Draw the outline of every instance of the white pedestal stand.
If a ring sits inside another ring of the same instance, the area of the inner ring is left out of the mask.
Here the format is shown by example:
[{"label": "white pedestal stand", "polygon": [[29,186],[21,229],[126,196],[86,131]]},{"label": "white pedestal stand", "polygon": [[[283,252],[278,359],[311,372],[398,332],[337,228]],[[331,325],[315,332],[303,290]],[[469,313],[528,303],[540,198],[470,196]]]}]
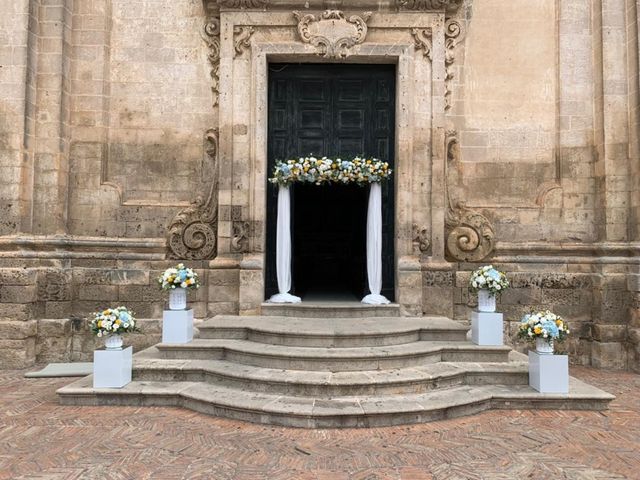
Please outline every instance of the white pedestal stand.
[{"label": "white pedestal stand", "polygon": [[481,312],[474,310],[472,313],[472,342],[477,345],[498,346],[503,345],[503,314],[494,312]]},{"label": "white pedestal stand", "polygon": [[132,346],[118,350],[94,350],[93,379],[93,388],[120,388],[131,382],[132,374]]},{"label": "white pedestal stand", "polygon": [[183,344],[191,342],[193,338],[193,309],[187,310],[164,310],[163,314],[162,335],[162,343],[166,343]]},{"label": "white pedestal stand", "polygon": [[529,350],[529,385],[536,390],[542,393],[569,393],[568,355],[541,354],[535,351]]}]

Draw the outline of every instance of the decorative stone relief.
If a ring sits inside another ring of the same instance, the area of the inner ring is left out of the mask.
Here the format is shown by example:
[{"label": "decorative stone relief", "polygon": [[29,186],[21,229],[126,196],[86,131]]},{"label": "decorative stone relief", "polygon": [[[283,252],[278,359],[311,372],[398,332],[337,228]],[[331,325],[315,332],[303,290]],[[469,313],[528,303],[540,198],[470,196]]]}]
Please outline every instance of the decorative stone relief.
[{"label": "decorative stone relief", "polygon": [[202,37],[209,49],[209,52],[207,56],[211,69],[210,74],[212,80],[213,106],[218,105],[219,93],[219,75],[220,53],[220,19],[217,17],[208,17],[205,23]]},{"label": "decorative stone relief", "polygon": [[411,32],[414,38],[415,42],[415,46],[416,50],[423,50],[423,55],[432,61],[432,28],[428,27],[429,28],[413,28]]},{"label": "decorative stone relief", "polygon": [[413,224],[413,242],[417,247],[419,251],[424,253],[428,251],[430,246],[430,238],[429,231],[426,227],[422,226],[418,226],[417,224]]},{"label": "decorative stone relief", "polygon": [[447,19],[445,23],[445,67],[446,71],[445,78],[445,109],[448,110],[451,106],[452,85],[455,75],[453,65],[455,61],[455,47],[464,39],[463,29],[460,23],[454,19]]},{"label": "decorative stone relief", "polygon": [[418,10],[422,11],[435,10],[447,10],[451,11],[455,10],[459,7],[463,0],[396,0],[396,5],[398,9],[405,10]]},{"label": "decorative stone relief", "polygon": [[317,47],[319,55],[328,58],[345,58],[350,54],[349,49],[355,45],[363,43],[367,34],[367,28],[366,21],[371,17],[371,12],[364,12],[362,16],[352,15],[347,19],[342,11],[336,10],[325,10],[318,19],[314,14],[303,14],[298,11],[292,13],[298,21],[298,31],[303,42],[308,43]]},{"label": "decorative stone relief", "polygon": [[248,248],[250,229],[250,223],[246,221],[232,221],[232,232],[231,247],[232,251],[237,252],[246,252]]},{"label": "decorative stone relief", "polygon": [[255,30],[253,27],[247,26],[235,26],[234,29],[234,44],[235,52],[234,56],[242,55],[245,50],[246,49],[250,48],[251,42],[250,38],[253,34]]},{"label": "decorative stone relief", "polygon": [[455,283],[454,278],[455,272],[447,271],[425,271],[423,277],[423,285],[429,287],[429,286],[452,287]]},{"label": "decorative stone relief", "polygon": [[268,0],[217,0],[218,6],[226,8],[266,8],[268,5]]},{"label": "decorative stone relief", "polygon": [[217,183],[216,179],[218,144],[218,129],[209,129],[205,135],[205,152],[212,166],[211,171],[213,176],[206,199],[200,195],[192,202],[191,206],[179,212],[174,218],[169,228],[168,238],[169,256],[176,259],[195,260],[209,259],[214,257],[216,253],[217,229]]},{"label": "decorative stone relief", "polygon": [[452,215],[448,216],[446,220],[446,225],[450,230],[447,236],[447,250],[450,255],[457,260],[473,262],[479,261],[485,258],[492,252],[495,247],[495,234],[492,226],[487,218],[482,215],[466,208],[462,202],[452,211]]},{"label": "decorative stone relief", "polygon": [[452,178],[458,178],[454,175],[459,171],[460,164],[458,139],[456,131],[448,131],[446,142],[447,149],[446,176],[447,181],[446,190],[448,208],[445,223],[447,230],[447,238],[446,245],[448,254],[455,259],[461,261],[479,261],[487,257],[495,249],[495,235],[493,227],[487,218],[481,214],[466,207],[464,202],[457,196],[452,195],[451,190],[456,188],[452,183]]}]

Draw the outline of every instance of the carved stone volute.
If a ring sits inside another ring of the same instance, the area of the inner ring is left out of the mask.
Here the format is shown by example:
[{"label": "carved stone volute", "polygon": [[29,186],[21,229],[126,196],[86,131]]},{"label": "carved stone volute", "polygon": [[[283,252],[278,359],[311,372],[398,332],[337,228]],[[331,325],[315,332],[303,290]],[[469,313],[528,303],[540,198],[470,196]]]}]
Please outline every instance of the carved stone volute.
[{"label": "carved stone volute", "polygon": [[448,256],[458,261],[464,261],[473,262],[482,260],[492,253],[495,247],[495,232],[489,220],[482,214],[466,207],[465,203],[459,198],[460,150],[456,131],[447,131],[446,146],[447,157],[446,166],[446,191],[448,206],[445,224],[447,231],[446,247]]},{"label": "carved stone volute", "polygon": [[447,220],[447,227],[449,227],[446,244],[447,248],[447,253],[456,260],[472,262],[483,260],[495,249],[495,234],[492,225],[486,217],[465,207],[464,203],[460,203],[454,210]]},{"label": "carved stone volute", "polygon": [[205,152],[211,166],[212,178],[206,199],[199,195],[190,206],[178,213],[171,222],[167,239],[170,258],[189,260],[201,260],[214,258],[216,254],[217,238],[217,184],[215,172],[217,171],[218,129],[209,129],[205,135]]}]

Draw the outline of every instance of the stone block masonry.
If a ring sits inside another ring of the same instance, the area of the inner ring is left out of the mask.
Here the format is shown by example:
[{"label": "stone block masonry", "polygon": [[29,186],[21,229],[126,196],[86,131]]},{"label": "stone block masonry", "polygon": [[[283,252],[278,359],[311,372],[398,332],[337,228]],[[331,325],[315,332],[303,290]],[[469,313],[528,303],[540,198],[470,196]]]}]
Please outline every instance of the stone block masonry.
[{"label": "stone block masonry", "polygon": [[[37,362],[86,361],[91,359],[92,351],[103,343],[93,337],[87,327],[91,312],[111,306],[125,305],[132,310],[140,321],[141,332],[127,336],[126,344],[131,344],[138,351],[160,341],[162,312],[166,305],[168,294],[160,290],[156,280],[164,269],[176,263],[172,261],[148,262],[113,261],[107,262],[80,261],[81,266],[74,266],[72,260],[64,267],[0,268],[0,358],[0,364],[4,368],[22,368],[30,366]],[[189,293],[188,300],[197,318],[206,317],[207,311],[205,288]],[[206,285],[207,272],[201,262],[191,262],[190,266],[194,267]]]},{"label": "stone block masonry", "polygon": [[[346,32],[354,31],[346,46],[320,46],[309,37],[328,28],[321,18],[327,2],[268,0],[0,0],[0,367],[15,368],[43,361],[86,359],[95,346],[84,321],[89,313],[106,305],[127,304],[143,321],[144,333],[131,336],[135,349],[158,341],[165,297],[154,285],[155,276],[179,258],[202,272],[204,287],[189,300],[198,319],[219,314],[257,314],[264,296],[267,239],[269,62],[395,64],[396,74],[396,124],[386,126],[394,132],[394,261],[395,295],[403,315],[437,314],[467,322],[474,303],[465,286],[468,272],[487,262],[508,271],[514,287],[501,297],[498,308],[505,314],[505,340],[511,343],[519,317],[530,308],[548,308],[566,317],[574,332],[565,347],[574,363],[640,370],[640,254],[639,21],[637,0],[442,1],[356,0],[327,13]],[[363,129],[384,124],[383,117],[363,120]]]}]

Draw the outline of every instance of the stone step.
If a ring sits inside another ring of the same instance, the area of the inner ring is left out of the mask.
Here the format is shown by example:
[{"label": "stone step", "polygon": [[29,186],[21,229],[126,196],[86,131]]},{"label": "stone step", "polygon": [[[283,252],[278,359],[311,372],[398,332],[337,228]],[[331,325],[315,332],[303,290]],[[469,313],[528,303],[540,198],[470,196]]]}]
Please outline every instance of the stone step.
[{"label": "stone step", "polygon": [[309,428],[366,427],[419,423],[477,413],[491,408],[604,410],[614,397],[571,377],[569,394],[542,394],[524,385],[459,386],[444,390],[438,390],[414,394],[378,396],[348,396],[337,398],[316,398],[312,396],[301,397],[242,390],[221,385],[196,382],[160,382],[134,381],[120,389],[92,389],[92,376],[88,376],[56,391],[63,405],[75,405],[179,406],[207,414],[260,423]]},{"label": "stone step", "polygon": [[226,315],[221,315],[208,320],[199,325],[199,338],[212,339],[243,339],[264,344],[309,347],[356,347],[398,345],[422,340],[429,341],[465,341],[468,328],[445,317],[434,316],[422,317],[329,318],[304,318],[277,316],[242,317]]},{"label": "stone step", "polygon": [[261,367],[297,370],[336,371],[354,371],[388,369],[408,367],[437,362],[507,362],[510,350],[508,346],[480,346],[467,342],[441,342],[419,341],[397,345],[341,348],[295,347],[257,343],[240,339],[195,339],[187,344],[160,344],[156,346],[162,358],[175,359],[227,360],[236,363]]},{"label": "stone step", "polygon": [[366,305],[359,302],[303,302],[296,304],[277,304],[265,302],[261,304],[261,314],[267,316],[293,317],[302,318],[354,318],[377,317],[400,317],[400,307],[398,304],[378,305]]},{"label": "stone step", "polygon": [[346,372],[307,371],[274,369],[243,365],[222,360],[177,360],[159,359],[157,350],[153,347],[135,356],[133,379],[137,381],[194,382],[212,383],[244,390],[299,396],[330,397],[354,395],[386,395],[416,393],[462,385],[486,385],[491,384],[514,385],[528,385],[527,363],[520,361],[501,363],[462,363],[444,362],[400,369]]}]

